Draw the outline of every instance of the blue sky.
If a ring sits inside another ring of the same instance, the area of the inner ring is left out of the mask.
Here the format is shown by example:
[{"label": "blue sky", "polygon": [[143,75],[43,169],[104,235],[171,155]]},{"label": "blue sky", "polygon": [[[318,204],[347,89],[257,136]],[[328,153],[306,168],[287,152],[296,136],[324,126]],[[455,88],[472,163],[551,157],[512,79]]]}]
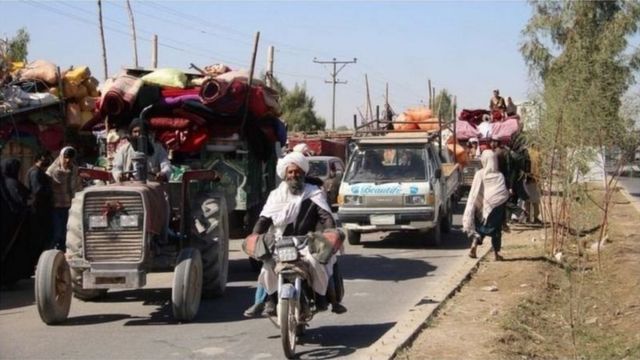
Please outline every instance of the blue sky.
[{"label": "blue sky", "polygon": [[[222,62],[234,68],[248,68],[255,31],[261,31],[256,70],[265,71],[268,45],[275,45],[275,74],[289,89],[296,83],[305,83],[309,93],[316,101],[316,111],[331,124],[331,85],[324,82],[329,79],[330,67],[313,63],[314,56],[320,60],[350,60],[357,57],[357,63],[346,66],[337,77],[349,83],[337,86],[336,125],[350,125],[358,107],[364,114],[365,92],[364,75],[368,74],[372,103],[383,104],[385,83],[389,83],[391,105],[397,112],[419,104],[427,99],[427,79],[438,89],[445,88],[458,97],[459,106],[467,108],[486,107],[493,88],[499,88],[503,96],[510,96],[516,101],[526,100],[529,87],[528,73],[518,49],[521,41],[520,33],[532,11],[526,2],[489,1],[395,2],[298,2],[137,1],[131,0],[137,27],[139,61],[142,66],[150,66],[151,34],[159,34],[159,66],[187,69],[191,62],[201,66]],[[0,1],[0,35],[12,37],[20,27],[26,27],[30,34],[29,60],[47,59],[65,68],[71,65],[88,65],[99,80],[103,81],[96,1]],[[132,46],[129,33],[128,17],[124,1],[102,1],[110,76],[122,67],[133,65]]]}]

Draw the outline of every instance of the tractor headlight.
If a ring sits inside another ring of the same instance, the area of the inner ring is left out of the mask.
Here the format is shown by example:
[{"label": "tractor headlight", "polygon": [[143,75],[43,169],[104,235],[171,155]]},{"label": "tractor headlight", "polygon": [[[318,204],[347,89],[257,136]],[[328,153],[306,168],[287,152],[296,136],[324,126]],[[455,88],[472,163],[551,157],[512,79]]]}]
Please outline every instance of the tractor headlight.
[{"label": "tractor headlight", "polygon": [[139,225],[139,216],[137,215],[120,215],[120,226],[125,227],[138,227]]},{"label": "tractor headlight", "polygon": [[97,215],[95,216],[89,216],[89,227],[90,229],[101,228],[106,228],[108,225],[108,220],[106,215]]},{"label": "tractor headlight", "polygon": [[344,204],[347,205],[362,205],[362,196],[356,195],[345,195],[344,198]]},{"label": "tractor headlight", "polygon": [[407,195],[409,196],[405,196],[405,204],[408,205],[425,205],[426,203],[426,199],[425,195]]}]

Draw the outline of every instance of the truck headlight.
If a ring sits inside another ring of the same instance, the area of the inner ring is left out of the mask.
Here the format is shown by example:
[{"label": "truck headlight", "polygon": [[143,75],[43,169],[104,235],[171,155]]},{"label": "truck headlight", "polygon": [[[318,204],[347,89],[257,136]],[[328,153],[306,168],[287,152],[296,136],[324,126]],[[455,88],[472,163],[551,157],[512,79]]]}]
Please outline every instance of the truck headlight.
[{"label": "truck headlight", "polygon": [[426,203],[426,199],[425,195],[407,195],[409,196],[405,196],[405,204],[408,205],[425,205]]},{"label": "truck headlight", "polygon": [[137,215],[120,215],[120,226],[125,227],[138,227],[139,225],[139,216]]},{"label": "truck headlight", "polygon": [[99,228],[106,228],[108,225],[108,220],[106,215],[96,215],[94,216],[89,216],[89,227],[90,229]]},{"label": "truck headlight", "polygon": [[362,196],[356,195],[345,195],[344,198],[344,204],[347,205],[362,205]]}]

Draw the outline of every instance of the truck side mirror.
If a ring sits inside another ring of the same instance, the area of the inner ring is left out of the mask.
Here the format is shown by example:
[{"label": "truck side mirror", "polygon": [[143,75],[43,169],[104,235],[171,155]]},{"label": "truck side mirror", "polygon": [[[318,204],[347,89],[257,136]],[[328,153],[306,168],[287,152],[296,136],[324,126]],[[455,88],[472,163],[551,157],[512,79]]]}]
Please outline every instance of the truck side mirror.
[{"label": "truck side mirror", "polygon": [[442,176],[442,169],[438,168],[435,171],[434,175],[435,179],[440,179]]}]

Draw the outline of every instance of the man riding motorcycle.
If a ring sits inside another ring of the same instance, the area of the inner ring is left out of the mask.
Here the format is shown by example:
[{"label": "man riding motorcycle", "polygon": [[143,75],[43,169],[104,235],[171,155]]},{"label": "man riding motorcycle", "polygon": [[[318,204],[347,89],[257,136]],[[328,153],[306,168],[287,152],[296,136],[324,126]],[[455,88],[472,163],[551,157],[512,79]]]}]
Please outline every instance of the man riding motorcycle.
[{"label": "man riding motorcycle", "polygon": [[[284,181],[274,190],[270,194],[251,235],[246,238],[256,240],[256,236],[268,237],[267,243],[271,243],[283,236],[306,235],[311,232],[323,231],[335,228],[335,223],[324,192],[318,186],[305,182],[305,176],[309,169],[309,163],[305,156],[298,152],[293,152],[278,161],[276,172]],[[258,280],[256,293],[260,293],[264,288],[268,294],[266,304],[258,301],[244,312],[245,316],[250,317],[260,314],[267,316],[272,316],[276,314],[277,284],[277,276],[274,270],[274,263],[272,259],[265,259]],[[311,266],[313,290],[317,293],[320,307],[326,309],[327,303],[325,295],[329,286],[333,286],[330,280],[336,259],[334,254],[326,265],[317,261],[309,254],[306,258]],[[333,295],[331,299],[333,313],[345,313],[346,309]]]}]

